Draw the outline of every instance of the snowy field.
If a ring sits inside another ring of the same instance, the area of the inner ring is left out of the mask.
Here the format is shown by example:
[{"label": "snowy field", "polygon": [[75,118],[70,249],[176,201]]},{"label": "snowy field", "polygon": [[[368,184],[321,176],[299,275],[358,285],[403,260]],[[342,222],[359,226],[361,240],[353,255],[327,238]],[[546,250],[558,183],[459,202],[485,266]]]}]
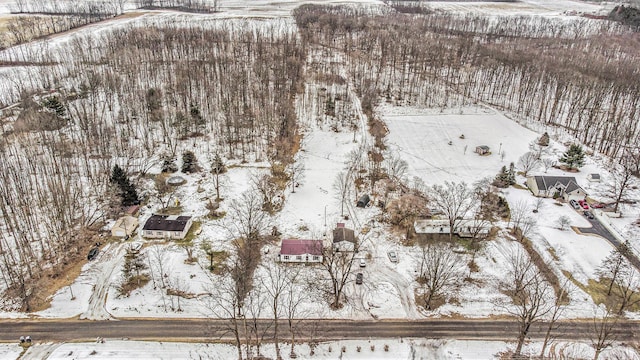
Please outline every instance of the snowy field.
[{"label": "snowy field", "polygon": [[[498,14],[507,15],[565,15],[574,12],[601,15],[608,13],[617,3],[605,1],[599,4],[592,2],[588,2],[569,0],[523,0],[511,3],[491,2],[438,1],[428,2],[429,7],[436,10],[458,13],[474,13],[492,15]],[[383,1],[377,0],[255,0],[250,1],[236,0],[218,0],[219,10],[229,16],[288,16],[293,9],[301,5],[310,3],[314,4],[353,5],[382,5]],[[7,14],[15,5],[15,0],[0,0],[0,14]],[[133,1],[128,1],[124,8],[130,11],[136,9]]]},{"label": "snowy field", "polygon": [[[311,356],[308,344],[300,344],[295,347],[298,358],[323,360],[338,359],[348,360],[403,359],[429,359],[448,360],[471,359],[500,359],[499,354],[514,348],[513,344],[496,341],[482,341],[406,339],[378,339],[376,340],[349,340],[319,344]],[[35,344],[19,359],[30,360],[135,359],[198,359],[225,360],[237,357],[237,350],[229,345],[219,344],[167,343],[108,340],[103,343]],[[552,352],[561,358],[592,358],[594,353],[588,343],[576,343],[554,342],[550,347]],[[625,346],[615,346],[604,351],[600,359],[626,359],[631,360],[640,359],[637,351]],[[541,343],[529,343],[523,350],[523,354],[538,354]],[[272,345],[267,344],[262,347],[264,356],[275,358],[275,351]],[[3,353],[0,346],[0,358],[8,360],[18,359],[18,355],[14,352]],[[6,345],[6,348],[20,348],[16,345]],[[285,344],[282,349],[289,349]]]},{"label": "snowy field", "polygon": [[[400,155],[408,163],[411,175],[421,177],[427,185],[440,184],[446,181],[464,181],[470,184],[486,177],[494,177],[502,166],[508,166],[510,162],[516,162],[521,155],[528,151],[528,144],[540,135],[521,126],[492,109],[479,107],[446,110],[441,114],[439,110],[404,107],[391,107],[385,106],[379,110],[390,132],[387,137],[389,147]],[[476,146],[487,145],[492,153],[488,156],[480,156],[475,152]]]},{"label": "snowy field", "polygon": [[550,16],[574,14],[580,13],[600,15],[606,15],[617,3],[605,1],[601,3],[566,0],[523,0],[515,2],[492,2],[488,1],[484,2],[479,1],[475,2],[455,1],[440,1],[427,2],[432,9],[448,12],[459,13],[474,13],[488,15],[546,15]]}]

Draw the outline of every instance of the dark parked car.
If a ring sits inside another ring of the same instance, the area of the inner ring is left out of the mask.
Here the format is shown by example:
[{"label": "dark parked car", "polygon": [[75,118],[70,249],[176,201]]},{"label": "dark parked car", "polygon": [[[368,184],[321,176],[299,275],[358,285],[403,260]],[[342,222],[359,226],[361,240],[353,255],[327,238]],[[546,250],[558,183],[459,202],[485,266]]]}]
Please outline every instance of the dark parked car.
[{"label": "dark parked car", "polygon": [[584,216],[585,216],[590,219],[594,219],[594,215],[589,211],[585,211],[583,212]]},{"label": "dark parked car", "polygon": [[93,247],[89,252],[87,256],[87,259],[90,261],[94,259],[95,259],[99,252],[99,248],[97,247]]},{"label": "dark parked car", "polygon": [[362,284],[363,282],[363,273],[357,273],[356,278],[356,284]]}]

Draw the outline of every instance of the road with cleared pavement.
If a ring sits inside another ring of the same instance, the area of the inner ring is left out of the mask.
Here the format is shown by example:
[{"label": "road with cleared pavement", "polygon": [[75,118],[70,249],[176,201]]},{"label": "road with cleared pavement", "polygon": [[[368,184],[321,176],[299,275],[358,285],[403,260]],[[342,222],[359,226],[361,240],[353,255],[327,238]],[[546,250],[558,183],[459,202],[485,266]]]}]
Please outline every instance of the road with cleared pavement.
[{"label": "road with cleared pavement", "polygon": [[[21,320],[0,320],[0,342],[16,342],[20,336],[31,336],[35,342],[92,341],[99,337],[110,339],[152,340],[161,341],[230,341],[234,339],[229,320],[213,319],[127,319],[104,321],[72,320]],[[515,340],[518,324],[512,320],[464,320],[440,319],[413,321],[403,320],[388,320],[370,321],[313,319],[296,321],[297,337],[303,339],[329,340],[383,338],[440,338],[486,340]],[[589,340],[594,332],[594,321],[559,321],[557,329],[553,331],[553,338],[560,340]],[[640,322],[632,321],[623,321],[616,325],[616,340],[628,342],[640,340]],[[272,339],[273,321],[260,320],[257,327],[266,334],[263,340],[268,341]],[[548,326],[543,323],[536,323],[531,328],[530,339],[542,339]],[[280,338],[286,338],[288,334],[285,322],[280,325]]]}]

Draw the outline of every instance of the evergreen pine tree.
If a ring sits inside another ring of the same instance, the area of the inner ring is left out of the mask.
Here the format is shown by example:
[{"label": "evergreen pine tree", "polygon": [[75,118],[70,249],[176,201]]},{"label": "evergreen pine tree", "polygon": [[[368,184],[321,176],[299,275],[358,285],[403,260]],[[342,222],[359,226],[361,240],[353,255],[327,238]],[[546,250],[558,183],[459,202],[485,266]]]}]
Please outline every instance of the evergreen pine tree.
[{"label": "evergreen pine tree", "polygon": [[139,204],[139,200],[137,192],[134,186],[132,185],[123,169],[116,164],[112,170],[110,181],[116,185],[117,185],[120,191],[121,200],[122,206],[127,206]]},{"label": "evergreen pine tree", "polygon": [[584,165],[584,159],[585,155],[583,150],[581,146],[576,144],[572,144],[566,152],[562,156],[559,161],[566,164],[569,169],[577,169]]},{"label": "evergreen pine tree", "polygon": [[162,157],[162,170],[160,170],[164,173],[173,173],[177,171],[178,171],[178,167],[176,164],[176,157],[170,154],[164,154]]},{"label": "evergreen pine tree", "polygon": [[507,177],[506,179],[509,186],[515,184],[516,182],[515,175],[516,177],[515,167],[513,162],[511,162],[510,165],[509,169],[507,173]]},{"label": "evergreen pine tree", "polygon": [[212,173],[217,174],[222,174],[226,172],[226,167],[219,154],[217,152],[212,163]]},{"label": "evergreen pine tree", "polygon": [[182,167],[181,171],[184,173],[191,173],[196,172],[198,167],[197,164],[197,160],[194,153],[191,151],[185,151],[182,156]]}]

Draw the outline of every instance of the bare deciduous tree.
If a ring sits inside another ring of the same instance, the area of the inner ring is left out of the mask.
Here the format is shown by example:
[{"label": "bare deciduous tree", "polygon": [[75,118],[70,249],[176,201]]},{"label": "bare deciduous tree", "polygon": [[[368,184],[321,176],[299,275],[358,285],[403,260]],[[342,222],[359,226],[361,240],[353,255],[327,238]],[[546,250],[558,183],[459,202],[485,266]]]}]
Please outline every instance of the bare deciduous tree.
[{"label": "bare deciduous tree", "polygon": [[437,300],[445,294],[449,294],[455,290],[460,284],[464,276],[461,258],[453,251],[450,245],[444,244],[436,244],[428,243],[421,247],[422,253],[418,281],[423,284],[424,293],[423,298],[426,310],[432,310],[433,301]]},{"label": "bare deciduous tree", "polygon": [[620,203],[629,200],[629,193],[632,188],[634,188],[637,183],[637,179],[633,175],[632,170],[633,162],[629,156],[623,157],[621,166],[617,166],[613,163],[610,167],[612,170],[610,174],[611,178],[605,182],[605,195],[614,200],[614,212],[618,211]]},{"label": "bare deciduous tree", "polygon": [[593,332],[591,335],[591,342],[595,352],[593,360],[598,360],[603,350],[611,346],[617,340],[617,335],[616,326],[619,320],[619,317],[610,312],[608,309],[596,308],[593,320]]},{"label": "bare deciduous tree", "polygon": [[[325,291],[331,299],[331,308],[338,309],[343,306],[344,286],[350,281],[351,275],[351,270],[355,259],[356,251],[339,251],[331,245],[323,249],[323,273],[326,275],[325,280],[326,286]],[[357,250],[357,245],[354,250]]]},{"label": "bare deciduous tree", "polygon": [[512,304],[500,304],[506,311],[515,317],[518,323],[517,345],[514,354],[516,357],[521,355],[522,348],[531,328],[532,324],[541,320],[553,311],[553,300],[554,292],[552,287],[547,281],[528,255],[519,250],[508,255],[507,262],[509,272],[507,277],[501,285],[501,290],[512,299]]},{"label": "bare deciduous tree", "polygon": [[529,172],[535,170],[540,165],[539,156],[531,152],[527,152],[522,155],[519,159],[517,163],[517,168],[522,172],[523,176],[527,176]]},{"label": "bare deciduous tree", "polygon": [[449,234],[451,240],[457,223],[467,215],[476,205],[474,191],[464,182],[459,183],[445,182],[444,186],[442,185],[434,185],[428,189],[428,196],[431,203],[435,208],[443,212],[448,219],[451,230]]}]

